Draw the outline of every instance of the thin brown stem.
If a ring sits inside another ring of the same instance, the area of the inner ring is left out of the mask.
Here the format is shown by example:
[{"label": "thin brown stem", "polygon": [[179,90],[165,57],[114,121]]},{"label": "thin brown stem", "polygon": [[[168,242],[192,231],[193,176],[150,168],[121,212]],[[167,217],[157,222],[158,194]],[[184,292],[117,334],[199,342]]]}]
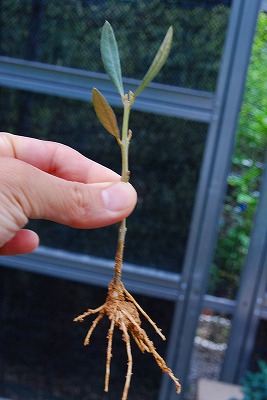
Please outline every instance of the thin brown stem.
[{"label": "thin brown stem", "polygon": [[122,269],[123,263],[123,258],[125,243],[125,238],[127,229],[126,226],[126,219],[124,219],[120,224],[118,235],[118,241],[116,253],[115,257],[114,276],[114,282],[117,287],[119,287],[120,286]]}]

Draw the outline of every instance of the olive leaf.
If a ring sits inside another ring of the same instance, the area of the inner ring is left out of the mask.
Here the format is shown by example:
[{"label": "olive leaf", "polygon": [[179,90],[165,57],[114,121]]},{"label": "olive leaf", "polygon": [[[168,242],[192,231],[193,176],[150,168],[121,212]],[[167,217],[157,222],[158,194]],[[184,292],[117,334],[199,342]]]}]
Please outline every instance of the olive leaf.
[{"label": "olive leaf", "polygon": [[119,55],[118,48],[114,32],[111,26],[107,20],[102,29],[101,40],[100,45],[101,55],[102,59],[105,69],[111,80],[119,92],[122,97],[124,93],[122,79],[121,68]]},{"label": "olive leaf", "polygon": [[99,120],[102,124],[105,129],[114,136],[118,139],[120,138],[120,132],[117,124],[117,120],[115,115],[112,109],[103,95],[95,88],[93,88],[92,93],[92,100],[95,111]]},{"label": "olive leaf", "polygon": [[173,34],[173,30],[172,25],[168,30],[162,43],[156,55],[153,60],[151,65],[148,70],[139,86],[138,87],[133,97],[137,97],[143,90],[154,78],[159,72],[163,66],[169,54],[171,47],[172,40]]}]

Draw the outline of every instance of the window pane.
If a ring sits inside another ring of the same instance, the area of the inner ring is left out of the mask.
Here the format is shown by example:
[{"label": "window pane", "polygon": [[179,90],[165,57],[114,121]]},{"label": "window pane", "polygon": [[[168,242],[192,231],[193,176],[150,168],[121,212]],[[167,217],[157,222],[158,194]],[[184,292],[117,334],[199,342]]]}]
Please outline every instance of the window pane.
[{"label": "window pane", "polygon": [[230,0],[190,0],[116,1],[98,1],[66,0],[58,2],[51,0],[1,0],[1,6],[0,55],[83,69],[92,71],[103,72],[99,51],[100,30],[105,20],[109,21],[113,27],[116,35],[122,60],[122,68],[124,76],[141,79],[148,68],[169,26],[174,25],[174,39],[172,49],[168,63],[156,79],[160,82],[178,86],[211,91],[215,90],[216,80],[222,52],[230,8]]}]

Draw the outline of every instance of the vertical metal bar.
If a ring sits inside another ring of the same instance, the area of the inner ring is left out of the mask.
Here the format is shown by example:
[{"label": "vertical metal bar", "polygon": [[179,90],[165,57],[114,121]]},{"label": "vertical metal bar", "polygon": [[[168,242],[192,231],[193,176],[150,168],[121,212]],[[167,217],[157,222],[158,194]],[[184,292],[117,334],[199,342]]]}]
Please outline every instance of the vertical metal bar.
[{"label": "vertical metal bar", "polygon": [[267,163],[262,184],[261,195],[257,209],[249,248],[245,264],[243,269],[237,303],[232,325],[228,346],[221,374],[221,379],[228,382],[238,383],[242,377],[248,365],[250,355],[253,347],[259,320],[259,311],[258,309],[263,301],[267,280]]},{"label": "vertical metal bar", "polygon": [[[260,3],[260,0],[235,0],[233,2],[222,63],[218,81],[212,120],[210,125],[207,142],[195,205],[191,228],[180,286],[180,295],[175,308],[171,335],[169,341],[167,357],[167,363],[180,378],[183,390],[180,400],[184,398],[187,387],[190,364],[195,334],[207,284],[209,272],[217,237],[218,225],[226,190],[226,186],[233,150],[236,127],[241,104],[246,76]],[[159,398],[161,400],[171,400],[178,399],[171,381],[164,376],[162,382]]]}]

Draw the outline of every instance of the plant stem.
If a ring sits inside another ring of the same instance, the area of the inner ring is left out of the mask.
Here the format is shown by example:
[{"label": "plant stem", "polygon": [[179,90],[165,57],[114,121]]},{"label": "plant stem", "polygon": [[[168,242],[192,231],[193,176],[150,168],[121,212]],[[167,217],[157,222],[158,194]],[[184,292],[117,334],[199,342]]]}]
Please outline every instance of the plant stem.
[{"label": "plant stem", "polygon": [[129,180],[129,175],[128,156],[128,151],[130,138],[129,137],[129,128],[128,130],[129,123],[129,119],[131,107],[131,105],[128,99],[128,96],[126,95],[123,100],[124,108],[123,118],[122,131],[121,149],[122,161],[122,176],[121,178],[122,182],[128,182]]},{"label": "plant stem", "polygon": [[[128,163],[128,154],[130,139],[130,134],[128,129],[130,112],[132,103],[128,100],[128,96],[126,94],[123,99],[124,108],[123,117],[122,132],[122,136],[120,144],[122,160],[122,168],[121,181],[127,183],[129,180],[130,175]],[[125,239],[127,230],[126,223],[126,219],[123,219],[120,224],[118,234],[118,240],[116,253],[115,258],[114,277],[114,281],[115,285],[119,288],[121,280],[122,267],[123,263],[123,256],[125,244]]]},{"label": "plant stem", "polygon": [[114,283],[117,288],[121,287],[120,286],[122,269],[123,261],[123,256],[125,244],[125,238],[127,229],[126,224],[126,219],[123,219],[120,224],[118,234],[118,240],[116,253],[115,257],[114,278]]}]

